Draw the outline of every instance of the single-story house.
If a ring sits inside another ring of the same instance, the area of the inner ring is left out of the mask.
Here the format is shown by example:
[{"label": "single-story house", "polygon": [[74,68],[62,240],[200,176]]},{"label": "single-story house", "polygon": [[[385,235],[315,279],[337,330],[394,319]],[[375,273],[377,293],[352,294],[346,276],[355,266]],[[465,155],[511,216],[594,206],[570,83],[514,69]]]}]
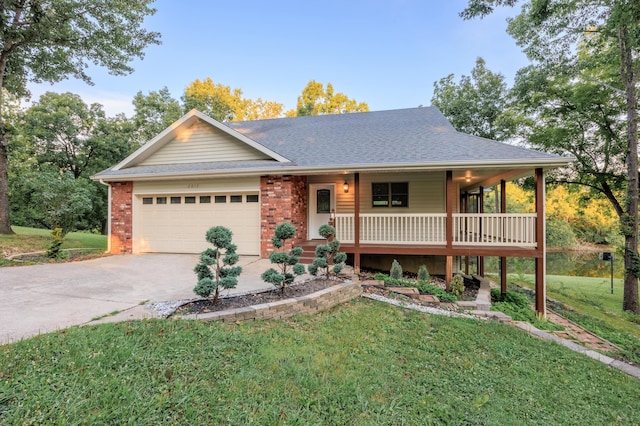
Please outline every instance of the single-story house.
[{"label": "single-story house", "polygon": [[[273,249],[270,241],[276,224],[287,221],[297,226],[296,245],[304,245],[318,238],[318,226],[333,220],[342,246],[356,269],[398,256],[420,256],[420,263],[427,261],[430,271],[450,279],[454,270],[468,269],[469,259],[479,259],[476,272],[482,274],[482,258],[489,255],[501,258],[502,283],[506,285],[506,257],[533,257],[536,262],[537,310],[544,313],[545,227],[544,174],[548,170],[566,165],[570,159],[457,132],[436,107],[424,107],[398,110],[221,123],[193,109],[117,165],[92,177],[109,185],[109,250],[113,253],[169,252],[197,253],[208,247],[203,234],[212,226],[221,225],[231,228],[239,254],[267,257]],[[535,182],[536,214],[506,213],[505,181],[533,175]],[[485,213],[483,200],[486,189],[495,188],[497,212]]]}]

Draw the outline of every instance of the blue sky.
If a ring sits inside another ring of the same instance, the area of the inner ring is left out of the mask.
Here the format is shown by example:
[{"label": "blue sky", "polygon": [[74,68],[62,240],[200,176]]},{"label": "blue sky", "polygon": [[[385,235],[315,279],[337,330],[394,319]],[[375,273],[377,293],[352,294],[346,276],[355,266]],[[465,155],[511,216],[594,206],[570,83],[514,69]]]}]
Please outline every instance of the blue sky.
[{"label": "blue sky", "polygon": [[527,64],[527,59],[506,32],[506,17],[515,14],[515,9],[503,9],[482,20],[463,21],[457,14],[467,5],[467,0],[325,0],[321,1],[257,0],[156,0],[157,13],[146,21],[146,28],[162,33],[162,45],[147,47],[145,58],[132,63],[135,72],[127,76],[114,77],[98,67],[89,69],[96,85],[90,86],[74,79],[55,84],[30,85],[34,101],[47,90],[80,94],[86,103],[100,102],[110,117],[120,112],[131,115],[133,111],[131,100],[138,91],[145,93],[167,86],[174,97],[179,98],[188,84],[196,79],[212,78],[214,82],[242,89],[244,96],[283,103],[287,110],[295,107],[297,97],[309,80],[333,84],[335,90],[368,104],[372,111],[430,105],[434,82],[452,73],[458,77],[463,74],[469,75],[477,57],[483,57],[491,71],[502,73],[511,85],[516,71]]}]

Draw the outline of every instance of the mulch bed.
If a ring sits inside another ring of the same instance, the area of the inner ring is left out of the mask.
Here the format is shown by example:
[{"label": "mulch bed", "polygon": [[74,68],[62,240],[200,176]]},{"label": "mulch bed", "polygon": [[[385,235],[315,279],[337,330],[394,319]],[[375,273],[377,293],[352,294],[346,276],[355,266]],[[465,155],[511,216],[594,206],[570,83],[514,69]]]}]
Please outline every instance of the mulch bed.
[{"label": "mulch bed", "polygon": [[222,311],[234,309],[278,301],[310,294],[335,285],[342,281],[330,279],[318,278],[298,283],[287,287],[283,296],[280,288],[259,292],[245,294],[226,296],[221,296],[216,305],[213,304],[211,299],[202,299],[189,302],[177,308],[173,315],[181,315],[198,314]]},{"label": "mulch bed", "polygon": [[111,255],[108,253],[94,251],[90,252],[85,252],[79,251],[77,252],[69,252],[67,257],[59,259],[49,259],[46,255],[41,253],[35,254],[30,254],[18,255],[7,261],[10,262],[7,266],[12,264],[17,266],[23,264],[29,265],[45,263],[61,263],[77,261],[82,261],[94,259]]}]

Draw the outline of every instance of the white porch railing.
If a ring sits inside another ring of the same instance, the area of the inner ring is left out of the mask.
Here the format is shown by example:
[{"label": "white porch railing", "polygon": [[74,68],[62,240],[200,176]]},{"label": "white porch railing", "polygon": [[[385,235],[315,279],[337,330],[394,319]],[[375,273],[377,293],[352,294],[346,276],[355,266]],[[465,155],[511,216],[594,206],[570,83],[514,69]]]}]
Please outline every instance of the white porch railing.
[{"label": "white porch railing", "polygon": [[[453,213],[453,245],[517,246],[530,247],[536,247],[535,232],[536,214],[475,214]],[[446,245],[446,214],[368,214],[360,214],[360,242],[366,244],[405,244]],[[338,240],[344,243],[354,243],[354,214],[336,214],[336,231]]]},{"label": "white porch railing", "polygon": [[523,247],[536,247],[536,214],[486,214],[482,213],[476,214],[464,214],[454,213],[453,218],[453,243],[460,245],[518,246]]}]

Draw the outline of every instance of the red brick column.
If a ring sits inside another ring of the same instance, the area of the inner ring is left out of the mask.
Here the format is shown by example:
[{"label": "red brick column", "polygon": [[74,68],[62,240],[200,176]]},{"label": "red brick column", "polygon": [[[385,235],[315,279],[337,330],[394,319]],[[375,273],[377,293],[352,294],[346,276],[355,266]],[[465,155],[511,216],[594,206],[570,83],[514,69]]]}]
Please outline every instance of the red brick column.
[{"label": "red brick column", "polygon": [[111,248],[110,252],[113,254],[119,254],[132,253],[132,230],[133,182],[110,182],[111,190],[111,216],[109,219],[111,222],[111,235],[109,236],[111,244]]},{"label": "red brick column", "polygon": [[[290,241],[294,245],[298,245],[307,239],[307,181],[306,176],[295,176],[286,175],[282,176],[261,176],[261,241],[260,245],[261,257],[267,258],[274,249],[271,243],[271,239],[274,235],[275,226],[283,222],[292,223],[297,229],[297,235]],[[288,245],[287,249],[292,248]]]}]

